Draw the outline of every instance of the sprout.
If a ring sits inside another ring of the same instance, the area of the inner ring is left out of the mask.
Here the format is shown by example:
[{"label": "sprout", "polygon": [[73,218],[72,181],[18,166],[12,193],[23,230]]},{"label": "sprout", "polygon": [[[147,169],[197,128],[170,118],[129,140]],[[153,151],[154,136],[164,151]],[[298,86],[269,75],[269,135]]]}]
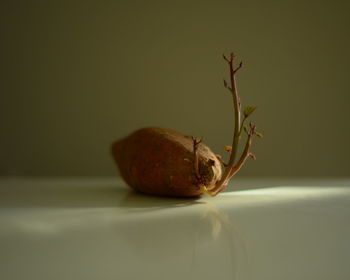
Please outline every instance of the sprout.
[{"label": "sprout", "polygon": [[[250,152],[253,136],[255,135],[262,139],[262,134],[256,131],[256,127],[253,123],[249,123],[249,126],[245,125],[245,121],[258,107],[252,106],[245,107],[242,115],[241,109],[241,105],[236,83],[236,74],[242,67],[242,62],[235,68],[234,64],[236,56],[233,52],[228,59],[227,56],[223,55],[224,60],[228,63],[230,75],[230,84],[228,84],[224,78],[224,87],[228,89],[232,95],[233,99],[235,122],[234,132],[232,146],[225,146],[225,150],[230,153],[229,162],[225,165],[221,159],[221,156],[216,156],[224,166],[225,168],[224,172],[220,180],[216,184],[214,188],[209,190],[202,186],[201,187],[204,193],[214,196],[226,188],[229,181],[240,169],[243,165],[248,157],[249,157],[255,160],[256,156]],[[247,135],[246,143],[240,158],[236,160],[238,149],[238,145],[241,138],[242,131],[244,131]]]}]

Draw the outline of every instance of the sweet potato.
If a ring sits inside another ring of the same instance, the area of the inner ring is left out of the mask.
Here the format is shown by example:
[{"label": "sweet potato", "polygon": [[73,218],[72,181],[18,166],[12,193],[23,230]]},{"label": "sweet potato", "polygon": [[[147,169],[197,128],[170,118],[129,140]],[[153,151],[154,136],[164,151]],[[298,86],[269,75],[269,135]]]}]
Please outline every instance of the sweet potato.
[{"label": "sweet potato", "polygon": [[[154,128],[144,128],[135,132],[129,136],[119,141],[115,142],[112,146],[112,154],[119,168],[121,175],[128,185],[138,191],[154,195],[188,197],[200,195],[202,193],[201,186],[203,184],[209,189],[213,188],[215,184],[221,177],[221,164],[215,155],[208,147],[201,143],[198,143],[197,156],[194,154],[194,143],[192,137],[170,129]],[[196,157],[198,156],[199,177],[194,169]]]},{"label": "sweet potato", "polygon": [[[205,193],[214,196],[226,188],[229,181],[240,169],[248,157],[257,158],[250,151],[253,136],[263,137],[256,130],[256,126],[251,123],[246,127],[245,120],[255,111],[256,107],[248,106],[241,113],[241,104],[237,89],[235,75],[242,66],[242,62],[234,69],[235,54],[231,53],[228,59],[224,54],[223,59],[228,63],[230,72],[230,84],[224,80],[224,86],[232,93],[234,108],[235,122],[232,146],[225,146],[225,150],[231,154],[227,165],[222,161],[220,156],[216,155],[199,139],[169,129],[155,128],[148,128],[140,129],[124,139],[115,142],[112,146],[112,153],[122,176],[128,185],[138,191],[149,194],[163,196],[188,197],[198,196]],[[240,158],[236,160],[239,141],[244,130],[247,135],[246,142]],[[222,173],[221,165],[226,166]]]}]

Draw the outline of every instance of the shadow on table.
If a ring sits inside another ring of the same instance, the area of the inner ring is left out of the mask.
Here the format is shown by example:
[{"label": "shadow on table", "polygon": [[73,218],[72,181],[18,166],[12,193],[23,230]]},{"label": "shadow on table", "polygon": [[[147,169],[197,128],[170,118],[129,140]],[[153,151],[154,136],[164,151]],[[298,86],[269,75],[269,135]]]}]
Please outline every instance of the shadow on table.
[{"label": "shadow on table", "polygon": [[134,210],[147,208],[152,209],[176,207],[182,207],[199,203],[198,199],[190,198],[171,198],[157,197],[141,194],[130,189],[126,186],[117,186],[112,184],[104,185],[99,184],[93,185],[90,184],[86,185],[82,184],[78,185],[74,184],[69,185],[65,183],[52,185],[47,185],[40,183],[39,184],[23,185],[13,185],[0,188],[0,209],[3,208],[101,208],[108,207],[129,208]]},{"label": "shadow on table", "polygon": [[[119,180],[103,180],[77,179],[65,180],[37,179],[31,180],[20,179],[16,180],[2,181],[0,187],[0,208],[83,208],[112,207],[125,208],[133,210],[143,209],[154,210],[161,208],[182,207],[207,202],[194,198],[168,198],[145,195],[131,190],[126,184]],[[232,181],[231,186],[227,188],[227,192],[265,188],[269,188],[282,186],[287,183],[281,179],[276,178],[263,180],[255,179]],[[298,186],[311,186],[315,185],[320,186],[327,184],[329,181],[302,180],[302,185],[297,181],[288,181],[289,185]]]}]

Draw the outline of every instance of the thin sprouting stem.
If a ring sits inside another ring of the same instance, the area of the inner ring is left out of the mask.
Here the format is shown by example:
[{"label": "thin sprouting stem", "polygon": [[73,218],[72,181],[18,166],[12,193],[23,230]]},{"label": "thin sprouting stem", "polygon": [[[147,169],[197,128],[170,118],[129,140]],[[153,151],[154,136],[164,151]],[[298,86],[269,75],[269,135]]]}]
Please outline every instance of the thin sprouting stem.
[{"label": "thin sprouting stem", "polygon": [[248,157],[251,155],[250,152],[250,146],[251,148],[253,134],[249,134],[247,140],[244,150],[239,160],[238,161],[231,170],[230,176],[229,178],[233,177],[240,169],[243,165]]},{"label": "thin sprouting stem", "polygon": [[[224,79],[224,87],[228,89],[231,93],[233,98],[234,112],[234,124],[235,122],[233,139],[230,157],[227,165],[224,165],[225,169],[221,179],[217,181],[214,187],[209,189],[203,184],[199,185],[202,193],[205,193],[214,196],[220,192],[225,189],[229,181],[241,168],[249,156],[256,160],[256,156],[249,152],[252,144],[252,137],[255,135],[262,138],[262,135],[256,131],[256,127],[253,123],[249,123],[249,128],[244,125],[246,120],[251,113],[257,108],[255,107],[248,107],[244,110],[243,114],[243,118],[241,121],[241,105],[236,83],[236,79],[235,75],[242,66],[242,61],[236,69],[234,69],[234,62],[235,56],[232,52],[229,59],[224,54],[223,57],[229,66],[230,74],[230,86]],[[247,138],[245,146],[241,155],[237,162],[235,163],[236,155],[237,157],[238,147],[239,142],[243,129],[247,134]],[[222,162],[221,157],[217,156],[220,161]]]},{"label": "thin sprouting stem", "polygon": [[233,99],[234,111],[235,125],[233,138],[232,145],[232,149],[228,164],[224,171],[222,178],[215,184],[219,187],[226,185],[231,176],[231,171],[233,168],[238,149],[238,145],[240,137],[241,129],[241,106],[237,88],[235,75],[238,70],[242,67],[242,61],[236,69],[234,69],[234,60],[235,56],[232,52],[229,59],[225,56],[223,56],[227,62],[229,66],[230,72],[230,78],[231,86],[227,88],[229,89],[232,95]]},{"label": "thin sprouting stem", "polygon": [[247,117],[244,117],[241,123],[240,128],[239,136],[241,136],[243,129],[246,118]]},{"label": "thin sprouting stem", "polygon": [[193,143],[194,162],[194,168],[196,177],[200,182],[201,178],[199,168],[199,164],[198,149],[198,145],[202,142],[202,138],[192,137]]},{"label": "thin sprouting stem", "polygon": [[240,169],[244,164],[247,158],[253,154],[250,153],[250,149],[252,142],[252,138],[254,134],[254,133],[249,132],[248,135],[244,150],[240,158],[235,165],[230,168],[230,173],[228,177],[227,176],[227,181],[222,183],[223,184],[216,184],[216,185],[213,189],[209,190],[205,190],[205,194],[206,193],[212,196],[215,196],[220,192],[225,189],[226,186],[231,177],[233,177]]}]

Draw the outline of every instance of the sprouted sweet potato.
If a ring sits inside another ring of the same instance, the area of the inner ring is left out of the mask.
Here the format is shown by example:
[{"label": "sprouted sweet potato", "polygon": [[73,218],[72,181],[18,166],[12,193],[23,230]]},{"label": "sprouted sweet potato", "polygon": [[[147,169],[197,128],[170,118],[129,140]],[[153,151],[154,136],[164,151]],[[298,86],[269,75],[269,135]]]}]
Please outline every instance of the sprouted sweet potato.
[{"label": "sprouted sweet potato", "polygon": [[[224,80],[224,87],[229,90],[233,98],[235,121],[233,140],[232,146],[225,146],[225,150],[231,154],[228,163],[224,163],[219,155],[214,154],[206,145],[202,143],[202,139],[184,134],[173,130],[153,127],[140,129],[128,136],[112,144],[112,155],[117,164],[121,175],[127,184],[134,189],[140,192],[159,196],[192,197],[208,194],[214,196],[226,188],[230,179],[238,172],[248,157],[256,159],[255,155],[250,152],[253,136],[263,137],[256,130],[256,126],[252,123],[245,125],[247,118],[255,111],[256,107],[248,106],[242,111],[236,84],[236,72],[242,68],[242,62],[235,68],[235,55],[231,52],[230,57],[222,56],[229,66],[230,76],[230,84]],[[246,141],[241,155],[237,160],[238,146],[243,132],[247,134]]]}]

